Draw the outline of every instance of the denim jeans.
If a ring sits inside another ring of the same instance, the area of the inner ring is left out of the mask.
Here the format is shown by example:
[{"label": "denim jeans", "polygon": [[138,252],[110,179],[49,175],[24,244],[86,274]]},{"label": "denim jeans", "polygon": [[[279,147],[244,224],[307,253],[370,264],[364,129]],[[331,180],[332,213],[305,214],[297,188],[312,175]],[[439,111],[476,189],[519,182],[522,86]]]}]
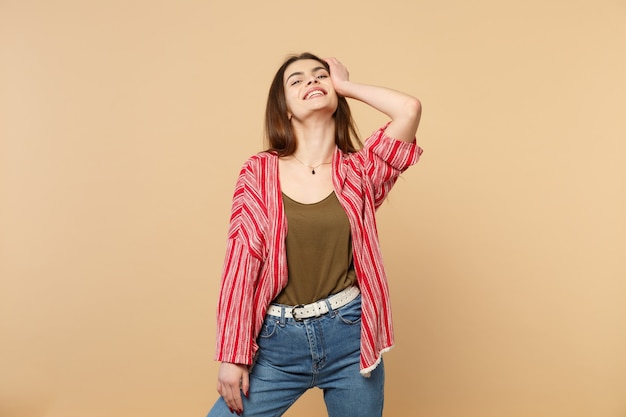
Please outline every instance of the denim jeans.
[{"label": "denim jeans", "polygon": [[[381,417],[384,397],[384,369],[382,361],[369,377],[363,377],[359,372],[361,313],[361,295],[348,304],[325,315],[300,321],[267,315],[258,340],[259,348],[256,360],[250,372],[249,398],[243,397],[243,417],[280,417],[307,390],[314,387],[322,388],[329,417]],[[233,417],[221,396],[209,413],[208,417]]]}]

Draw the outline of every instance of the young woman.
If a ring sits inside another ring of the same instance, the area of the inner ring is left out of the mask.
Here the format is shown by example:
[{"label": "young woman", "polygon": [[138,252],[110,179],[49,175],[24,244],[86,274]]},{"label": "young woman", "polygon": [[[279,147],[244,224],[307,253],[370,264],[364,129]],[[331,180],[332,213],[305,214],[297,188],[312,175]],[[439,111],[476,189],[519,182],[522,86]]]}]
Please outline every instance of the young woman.
[{"label": "young woman", "polygon": [[[269,142],[269,149],[250,158],[243,166],[235,190],[218,308],[217,345],[216,359],[221,362],[217,386],[220,397],[210,412],[209,417],[236,415],[271,417],[280,416],[310,387],[322,388],[329,417],[378,417],[382,416],[384,372],[381,355],[394,344],[387,283],[376,230],[375,213],[401,173],[418,160],[421,150],[416,144],[415,137],[421,114],[421,104],[416,98],[390,89],[351,82],[346,68],[334,58],[323,60],[308,52],[287,59],[277,72],[271,85],[266,110],[266,132]],[[346,98],[359,100],[386,114],[391,119],[362,144],[358,139]]]}]

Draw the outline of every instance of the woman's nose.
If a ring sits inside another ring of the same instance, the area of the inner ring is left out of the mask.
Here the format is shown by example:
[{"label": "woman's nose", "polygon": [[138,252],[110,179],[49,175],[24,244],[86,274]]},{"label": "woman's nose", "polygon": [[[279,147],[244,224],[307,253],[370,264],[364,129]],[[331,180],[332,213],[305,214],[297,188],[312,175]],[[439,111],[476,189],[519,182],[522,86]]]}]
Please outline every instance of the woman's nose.
[{"label": "woman's nose", "polygon": [[317,77],[312,77],[307,83],[307,85],[313,84],[314,83],[318,83],[318,81]]}]

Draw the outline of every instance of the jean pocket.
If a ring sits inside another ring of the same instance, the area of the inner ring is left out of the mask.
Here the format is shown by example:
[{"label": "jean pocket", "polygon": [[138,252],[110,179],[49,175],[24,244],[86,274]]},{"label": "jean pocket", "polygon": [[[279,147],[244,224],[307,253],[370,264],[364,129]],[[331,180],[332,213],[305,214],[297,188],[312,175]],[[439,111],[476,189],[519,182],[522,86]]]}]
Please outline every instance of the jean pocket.
[{"label": "jean pocket", "polygon": [[274,318],[265,318],[263,325],[259,334],[259,338],[267,339],[271,338],[277,331],[279,327],[279,323],[278,319]]},{"label": "jean pocket", "polygon": [[361,311],[360,302],[357,303],[356,300],[346,306],[335,311],[337,315],[344,323],[352,325],[353,324],[357,324],[361,322]]}]

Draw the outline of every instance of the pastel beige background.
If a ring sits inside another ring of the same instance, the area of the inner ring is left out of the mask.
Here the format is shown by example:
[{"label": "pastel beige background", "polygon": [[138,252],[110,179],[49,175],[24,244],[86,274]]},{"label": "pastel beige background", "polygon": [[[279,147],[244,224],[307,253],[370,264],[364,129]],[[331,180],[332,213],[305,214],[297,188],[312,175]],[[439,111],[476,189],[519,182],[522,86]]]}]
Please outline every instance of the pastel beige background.
[{"label": "pastel beige background", "polygon": [[[296,1],[0,0],[0,417],[141,417],[204,416],[217,396],[215,386],[217,364],[213,362],[214,317],[232,189],[243,160],[263,148],[262,119],[269,81],[287,53],[306,51],[342,59],[356,81],[389,86],[419,96],[425,109],[418,139],[425,150],[422,161],[403,176],[379,215],[379,228],[390,280],[398,346],[387,355],[386,415],[430,417],[625,417],[626,409],[626,4],[623,0],[433,1]],[[325,415],[320,392],[308,393],[287,415],[304,417]],[[386,119],[356,102],[352,106],[363,137]]]}]

